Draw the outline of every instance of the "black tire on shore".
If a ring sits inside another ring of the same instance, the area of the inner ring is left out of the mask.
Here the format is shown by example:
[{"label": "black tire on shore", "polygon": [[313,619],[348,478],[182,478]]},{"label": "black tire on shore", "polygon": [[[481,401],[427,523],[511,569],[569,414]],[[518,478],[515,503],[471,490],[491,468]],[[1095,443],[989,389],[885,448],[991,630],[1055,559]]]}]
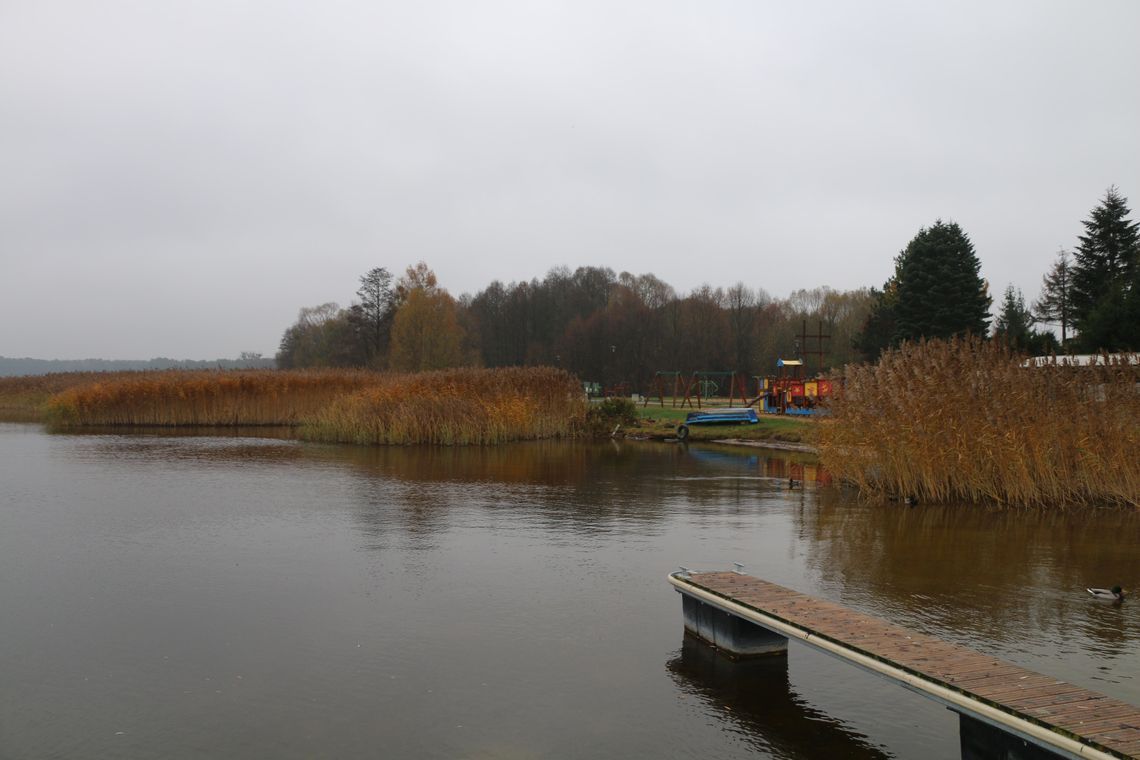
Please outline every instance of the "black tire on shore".
[{"label": "black tire on shore", "polygon": [[687,425],[682,424],[678,426],[676,433],[678,439],[682,441],[687,440],[690,431]]}]

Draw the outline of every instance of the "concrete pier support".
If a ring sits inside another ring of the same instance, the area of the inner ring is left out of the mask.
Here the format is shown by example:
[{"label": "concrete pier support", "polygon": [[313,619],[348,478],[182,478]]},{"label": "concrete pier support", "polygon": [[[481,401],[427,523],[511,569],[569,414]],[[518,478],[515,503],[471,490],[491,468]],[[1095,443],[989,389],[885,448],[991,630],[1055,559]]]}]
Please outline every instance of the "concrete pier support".
[{"label": "concrete pier support", "polygon": [[1071,755],[1060,755],[1013,734],[965,714],[959,713],[959,727],[961,756],[962,760],[1063,760]]},{"label": "concrete pier support", "polygon": [[743,658],[777,655],[786,655],[788,643],[787,638],[751,622],[735,616],[682,592],[684,623],[686,629],[701,639],[734,657]]}]

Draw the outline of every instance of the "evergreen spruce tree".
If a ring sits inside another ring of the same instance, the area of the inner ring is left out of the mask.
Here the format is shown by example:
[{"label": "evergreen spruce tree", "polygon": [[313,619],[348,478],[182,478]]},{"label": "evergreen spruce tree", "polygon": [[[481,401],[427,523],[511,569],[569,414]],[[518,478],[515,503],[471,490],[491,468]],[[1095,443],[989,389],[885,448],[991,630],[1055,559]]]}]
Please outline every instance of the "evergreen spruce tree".
[{"label": "evergreen spruce tree", "polygon": [[1123,277],[1111,285],[1108,293],[1101,298],[1082,323],[1081,344],[1086,350],[1127,351],[1140,351],[1140,275],[1135,270],[1128,278]]},{"label": "evergreen spruce tree", "polygon": [[1033,317],[1026,305],[1021,291],[1011,285],[1006,288],[999,313],[995,324],[994,337],[1005,341],[1010,348],[1017,350],[1029,349]]},{"label": "evergreen spruce tree", "polygon": [[898,267],[898,288],[894,343],[922,338],[948,338],[969,333],[980,336],[987,335],[991,302],[986,282],[979,276],[980,264],[970,240],[956,223],[946,223],[938,219],[932,227],[921,229],[900,256]]},{"label": "evergreen spruce tree", "polygon": [[1062,249],[1048,273],[1043,276],[1041,295],[1033,306],[1033,314],[1036,320],[1051,324],[1059,324],[1061,328],[1061,347],[1067,344],[1069,328],[1072,324],[1072,271],[1067,252]]},{"label": "evergreen spruce tree", "polygon": [[1075,251],[1072,269],[1072,300],[1074,323],[1081,334],[1081,344],[1087,350],[1119,348],[1121,330],[1127,331],[1127,326],[1117,326],[1114,321],[1124,318],[1131,311],[1123,306],[1131,300],[1131,291],[1140,255],[1140,234],[1137,223],[1130,221],[1127,201],[1115,187],[1110,187],[1101,203],[1083,223],[1085,230]]}]

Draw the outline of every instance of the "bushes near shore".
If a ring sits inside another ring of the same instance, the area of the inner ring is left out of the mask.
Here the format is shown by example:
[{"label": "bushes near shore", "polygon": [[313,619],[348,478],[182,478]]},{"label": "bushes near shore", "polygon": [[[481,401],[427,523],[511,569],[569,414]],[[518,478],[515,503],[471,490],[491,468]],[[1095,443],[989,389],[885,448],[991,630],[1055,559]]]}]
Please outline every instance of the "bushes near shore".
[{"label": "bushes near shore", "polygon": [[1028,366],[998,343],[969,339],[911,343],[884,354],[878,364],[848,368],[844,393],[832,402],[832,417],[820,429],[821,456],[827,469],[869,493],[928,501],[990,501],[1021,506],[1061,506],[1087,504],[1140,505],[1140,378],[1135,356],[1103,357],[1100,366],[1071,367],[1062,359],[1044,366]]}]

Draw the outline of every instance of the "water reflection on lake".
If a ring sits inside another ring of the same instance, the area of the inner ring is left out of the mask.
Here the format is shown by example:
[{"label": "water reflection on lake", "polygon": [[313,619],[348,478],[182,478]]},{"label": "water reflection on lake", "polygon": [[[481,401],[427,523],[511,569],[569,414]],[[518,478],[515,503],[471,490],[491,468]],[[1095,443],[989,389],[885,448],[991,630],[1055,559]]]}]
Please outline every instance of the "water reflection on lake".
[{"label": "water reflection on lake", "polygon": [[1140,516],[1131,511],[1024,511],[945,506],[904,507],[854,510],[838,491],[820,491],[816,509],[803,516],[813,559],[831,598],[939,635],[1068,680],[1095,682],[1089,688],[1112,692],[1135,704],[1140,703],[1140,670],[1136,662],[1140,632],[1140,617],[1128,609],[1095,602],[1082,590],[1087,586],[1135,585],[1140,557]]},{"label": "water reflection on lake", "polygon": [[1035,513],[865,504],[831,485],[810,457],[711,447],[622,443],[534,443],[488,448],[365,448],[308,444],[255,431],[234,437],[183,433],[47,435],[33,425],[0,425],[0,757],[563,757],[957,757],[955,716],[925,699],[794,644],[785,669],[772,663],[734,667],[683,637],[679,600],[663,577],[678,565],[722,568],[741,560],[753,574],[981,649],[1138,704],[1140,621],[1131,602],[1117,608],[1094,603],[1084,585],[1134,584],[1140,518],[1125,512]]}]

